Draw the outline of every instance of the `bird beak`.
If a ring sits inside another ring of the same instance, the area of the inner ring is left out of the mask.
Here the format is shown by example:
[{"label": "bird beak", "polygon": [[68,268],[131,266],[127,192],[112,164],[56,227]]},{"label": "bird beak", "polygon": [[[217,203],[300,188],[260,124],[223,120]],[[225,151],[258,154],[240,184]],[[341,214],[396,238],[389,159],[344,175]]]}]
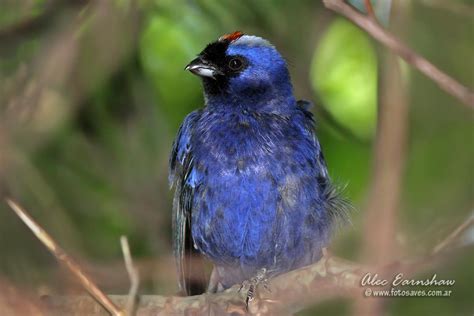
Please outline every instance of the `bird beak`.
[{"label": "bird beak", "polygon": [[215,79],[215,75],[220,75],[224,74],[219,70],[218,71],[217,67],[207,62],[200,57],[198,57],[189,63],[185,68],[185,70],[187,70],[196,75],[202,77],[209,77]]}]

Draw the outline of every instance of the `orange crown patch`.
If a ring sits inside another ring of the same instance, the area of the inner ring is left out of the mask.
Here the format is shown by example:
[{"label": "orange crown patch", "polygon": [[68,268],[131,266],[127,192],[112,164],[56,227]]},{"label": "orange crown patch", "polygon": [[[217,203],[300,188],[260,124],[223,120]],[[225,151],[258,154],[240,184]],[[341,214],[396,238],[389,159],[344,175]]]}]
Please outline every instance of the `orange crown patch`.
[{"label": "orange crown patch", "polygon": [[220,41],[227,41],[232,42],[238,39],[244,35],[244,33],[240,31],[235,31],[235,32],[228,34],[226,34],[220,37],[219,40]]}]

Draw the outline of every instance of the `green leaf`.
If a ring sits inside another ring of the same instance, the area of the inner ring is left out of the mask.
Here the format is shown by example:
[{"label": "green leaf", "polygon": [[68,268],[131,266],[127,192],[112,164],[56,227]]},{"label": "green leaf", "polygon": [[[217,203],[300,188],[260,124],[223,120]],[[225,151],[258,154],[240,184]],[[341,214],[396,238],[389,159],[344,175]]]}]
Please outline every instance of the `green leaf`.
[{"label": "green leaf", "polygon": [[370,139],[374,134],[376,123],[377,77],[377,63],[376,54],[372,45],[366,34],[342,18],[333,22],[320,42],[314,54],[310,74],[313,89],[318,93],[325,107],[341,125],[352,131],[357,136],[364,139]]}]

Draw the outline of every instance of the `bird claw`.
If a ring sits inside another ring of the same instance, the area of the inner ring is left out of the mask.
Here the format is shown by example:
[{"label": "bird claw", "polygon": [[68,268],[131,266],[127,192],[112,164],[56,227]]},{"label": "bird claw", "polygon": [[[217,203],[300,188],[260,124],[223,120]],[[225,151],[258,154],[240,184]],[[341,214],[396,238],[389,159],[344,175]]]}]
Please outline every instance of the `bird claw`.
[{"label": "bird claw", "polygon": [[244,281],[243,281],[238,290],[239,294],[241,292],[242,288],[246,287],[248,282],[250,281],[246,280]]},{"label": "bird claw", "polygon": [[267,270],[266,268],[262,268],[262,269],[258,271],[256,275],[249,280],[247,280],[243,281],[238,291],[240,294],[241,290],[245,287],[248,287],[248,289],[245,302],[246,302],[246,307],[248,308],[250,302],[254,300],[255,298],[255,294],[257,289],[260,284],[269,292],[271,293],[271,290],[266,276],[267,274]]},{"label": "bird claw", "polygon": [[272,293],[271,289],[268,283],[268,279],[264,279],[262,282],[263,287],[268,291],[266,292]]}]

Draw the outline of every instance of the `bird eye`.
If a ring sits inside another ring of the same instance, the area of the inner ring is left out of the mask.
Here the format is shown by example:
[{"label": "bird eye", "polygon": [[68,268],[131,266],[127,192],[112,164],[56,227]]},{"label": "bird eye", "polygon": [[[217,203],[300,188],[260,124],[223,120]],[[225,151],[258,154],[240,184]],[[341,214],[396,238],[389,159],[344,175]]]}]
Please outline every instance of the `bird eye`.
[{"label": "bird eye", "polygon": [[232,58],[229,62],[229,64],[228,65],[231,70],[236,71],[240,70],[243,66],[243,61],[239,58]]}]

